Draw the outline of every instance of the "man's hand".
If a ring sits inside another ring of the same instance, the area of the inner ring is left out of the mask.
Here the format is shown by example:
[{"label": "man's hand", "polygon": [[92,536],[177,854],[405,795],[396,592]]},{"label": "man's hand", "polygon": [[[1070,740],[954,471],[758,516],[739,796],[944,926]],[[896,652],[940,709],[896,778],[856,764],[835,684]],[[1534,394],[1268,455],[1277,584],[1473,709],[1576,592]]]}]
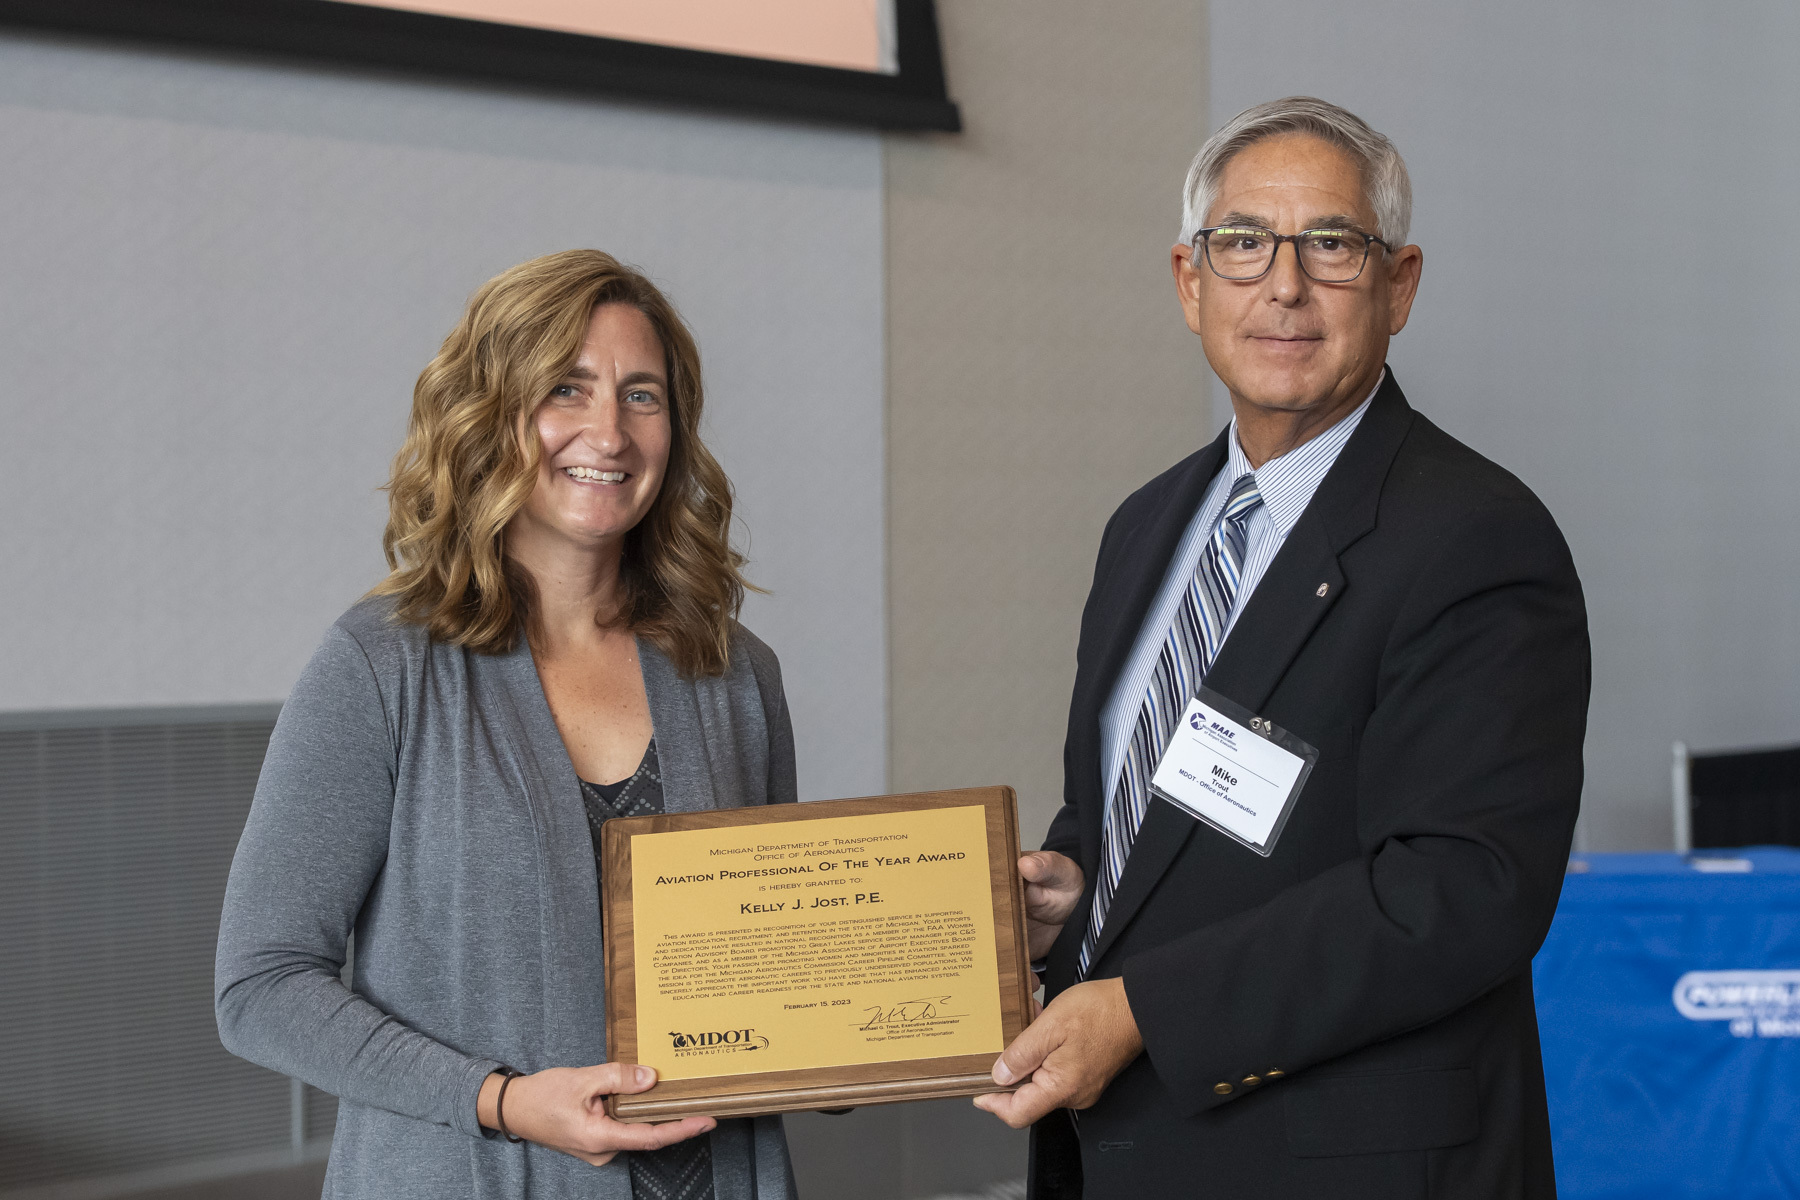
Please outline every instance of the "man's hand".
[{"label": "man's hand", "polygon": [[992,1070],[994,1081],[1005,1086],[1030,1076],[1015,1092],[977,1096],[974,1105],[995,1115],[1014,1128],[1025,1128],[1058,1107],[1084,1109],[1096,1102],[1112,1079],[1143,1051],[1143,1041],[1128,1004],[1122,980],[1115,978],[1079,983],[1060,994],[1004,1052]]},{"label": "man's hand", "polygon": [[1018,869],[1025,884],[1024,894],[1030,957],[1035,960],[1046,955],[1079,901],[1085,882],[1082,870],[1072,859],[1053,851],[1036,851],[1023,854],[1018,861]]},{"label": "man's hand", "polygon": [[620,1063],[609,1063],[583,1068],[553,1068],[513,1079],[505,1092],[503,1114],[495,1110],[502,1078],[498,1073],[487,1077],[478,1097],[478,1119],[487,1128],[499,1129],[498,1116],[504,1115],[508,1133],[547,1146],[599,1167],[610,1161],[620,1150],[641,1151],[658,1149],[712,1130],[717,1122],[711,1117],[693,1117],[657,1124],[624,1123],[607,1116],[603,1105],[606,1095],[641,1093],[654,1085],[657,1073],[651,1068]]}]

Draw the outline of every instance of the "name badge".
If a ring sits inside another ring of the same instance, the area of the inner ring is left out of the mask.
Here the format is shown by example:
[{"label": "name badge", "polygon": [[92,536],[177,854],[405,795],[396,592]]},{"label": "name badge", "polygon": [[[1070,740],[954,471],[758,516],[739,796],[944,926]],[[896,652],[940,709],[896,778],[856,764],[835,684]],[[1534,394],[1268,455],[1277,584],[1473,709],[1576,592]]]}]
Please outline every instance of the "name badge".
[{"label": "name badge", "polygon": [[1270,856],[1319,753],[1304,741],[1204,687],[1184,711],[1152,776],[1151,791],[1264,857]]}]

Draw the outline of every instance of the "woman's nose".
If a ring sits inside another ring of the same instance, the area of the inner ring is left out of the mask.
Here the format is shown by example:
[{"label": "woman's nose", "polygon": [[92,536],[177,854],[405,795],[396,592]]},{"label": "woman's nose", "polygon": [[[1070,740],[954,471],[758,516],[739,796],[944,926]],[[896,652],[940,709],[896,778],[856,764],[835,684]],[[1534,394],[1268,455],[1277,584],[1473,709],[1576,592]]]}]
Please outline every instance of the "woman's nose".
[{"label": "woman's nose", "polygon": [[616,399],[607,398],[599,400],[588,408],[584,436],[596,450],[609,455],[623,450],[630,440],[622,421],[621,406]]}]

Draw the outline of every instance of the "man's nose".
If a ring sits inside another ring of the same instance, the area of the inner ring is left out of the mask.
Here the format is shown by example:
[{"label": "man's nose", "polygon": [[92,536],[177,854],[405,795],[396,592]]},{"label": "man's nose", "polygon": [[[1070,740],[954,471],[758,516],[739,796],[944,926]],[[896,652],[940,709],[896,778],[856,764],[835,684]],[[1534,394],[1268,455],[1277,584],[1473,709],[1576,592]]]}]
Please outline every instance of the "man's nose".
[{"label": "man's nose", "polygon": [[1283,242],[1276,245],[1270,269],[1264,279],[1271,298],[1285,305],[1297,304],[1304,297],[1309,280],[1301,267],[1298,244],[1293,242]]}]

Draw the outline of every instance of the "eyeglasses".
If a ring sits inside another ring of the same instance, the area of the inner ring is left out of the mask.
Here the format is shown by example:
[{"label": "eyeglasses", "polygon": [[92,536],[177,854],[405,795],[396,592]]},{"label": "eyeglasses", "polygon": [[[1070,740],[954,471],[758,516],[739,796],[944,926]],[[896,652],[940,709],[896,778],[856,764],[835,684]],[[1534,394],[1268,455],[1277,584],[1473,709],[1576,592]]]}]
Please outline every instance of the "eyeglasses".
[{"label": "eyeglasses", "polygon": [[1262,278],[1271,268],[1281,242],[1293,242],[1302,271],[1315,281],[1333,283],[1353,282],[1363,272],[1372,244],[1379,244],[1392,253],[1392,248],[1379,237],[1347,229],[1314,229],[1287,236],[1253,226],[1222,226],[1197,230],[1194,243],[1216,276],[1233,281],[1247,281]]}]

